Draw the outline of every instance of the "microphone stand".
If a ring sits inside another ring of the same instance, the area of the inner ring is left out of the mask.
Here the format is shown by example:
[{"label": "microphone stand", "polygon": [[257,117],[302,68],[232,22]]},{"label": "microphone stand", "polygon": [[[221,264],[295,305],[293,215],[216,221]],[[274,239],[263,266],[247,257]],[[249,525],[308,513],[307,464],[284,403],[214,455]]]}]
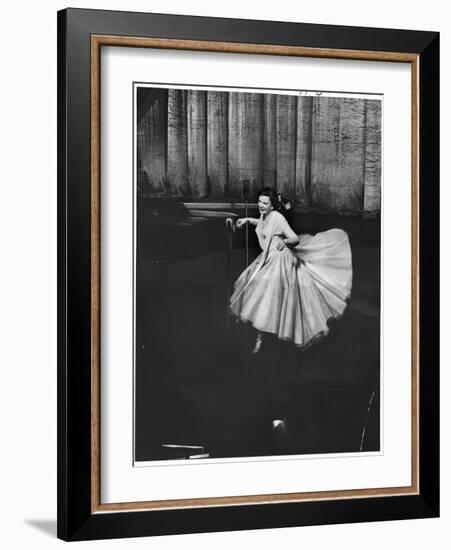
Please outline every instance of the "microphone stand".
[{"label": "microphone stand", "polygon": [[233,243],[233,234],[235,230],[235,223],[233,218],[227,217],[225,221],[226,230],[227,248],[227,286],[226,317],[226,326],[229,330],[230,320],[230,316],[229,307],[231,291],[231,258]]},{"label": "microphone stand", "polygon": [[[245,179],[247,180],[243,180],[243,194],[245,201],[245,216],[247,219],[248,215],[248,206],[249,184],[249,180]],[[249,230],[248,223],[246,223],[245,226],[245,237],[246,259],[246,268],[248,267],[249,263]]]}]

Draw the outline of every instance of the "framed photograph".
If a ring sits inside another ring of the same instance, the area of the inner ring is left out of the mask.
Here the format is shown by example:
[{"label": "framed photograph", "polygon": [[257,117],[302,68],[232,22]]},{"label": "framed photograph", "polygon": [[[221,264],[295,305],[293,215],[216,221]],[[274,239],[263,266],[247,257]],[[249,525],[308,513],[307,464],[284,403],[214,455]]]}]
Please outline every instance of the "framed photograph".
[{"label": "framed photograph", "polygon": [[58,198],[59,204],[58,537],[76,540],[431,517],[439,515],[438,266],[439,34],[430,32],[72,9],[58,12]]}]

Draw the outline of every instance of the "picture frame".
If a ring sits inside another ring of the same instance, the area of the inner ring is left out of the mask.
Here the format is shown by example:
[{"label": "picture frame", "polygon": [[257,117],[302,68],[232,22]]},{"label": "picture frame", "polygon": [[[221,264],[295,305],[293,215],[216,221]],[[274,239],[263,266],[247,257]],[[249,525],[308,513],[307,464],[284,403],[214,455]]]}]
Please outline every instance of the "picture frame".
[{"label": "picture frame", "polygon": [[[430,32],[367,28],[76,9],[58,11],[58,537],[64,540],[82,540],[326,524],[437,517],[439,513],[439,299],[438,291],[439,231],[439,33]],[[409,486],[274,493],[249,496],[237,493],[219,497],[105,503],[101,501],[100,345],[101,329],[101,257],[100,253],[101,205],[100,54],[103,47],[209,52],[320,59],[404,63],[411,67],[411,232],[412,242],[409,286],[411,290],[412,383],[411,390],[411,482]]]}]

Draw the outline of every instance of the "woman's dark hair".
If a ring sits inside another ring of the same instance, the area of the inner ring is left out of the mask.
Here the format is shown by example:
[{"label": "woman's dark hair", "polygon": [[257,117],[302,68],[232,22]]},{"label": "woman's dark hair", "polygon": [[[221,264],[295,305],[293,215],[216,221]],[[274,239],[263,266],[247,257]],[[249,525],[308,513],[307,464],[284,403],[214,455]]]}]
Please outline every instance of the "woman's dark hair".
[{"label": "woman's dark hair", "polygon": [[274,189],[270,187],[265,187],[258,192],[257,198],[261,196],[268,196],[272,205],[275,210],[279,210],[280,205],[278,195]]},{"label": "woman's dark hair", "polygon": [[283,215],[291,226],[293,222],[293,210],[290,203],[289,199],[283,197],[281,193],[276,192],[273,188],[269,187],[265,187],[258,193],[258,197],[263,196],[269,197],[271,203],[274,209]]}]

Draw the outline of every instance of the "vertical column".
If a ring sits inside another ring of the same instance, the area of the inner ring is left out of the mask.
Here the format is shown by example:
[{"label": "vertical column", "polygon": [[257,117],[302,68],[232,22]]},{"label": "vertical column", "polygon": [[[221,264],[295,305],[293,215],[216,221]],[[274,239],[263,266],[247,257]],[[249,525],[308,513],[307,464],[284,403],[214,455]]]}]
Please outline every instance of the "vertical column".
[{"label": "vertical column", "polygon": [[312,157],[312,128],[313,106],[313,98],[304,96],[298,97],[297,120],[296,168],[295,183],[295,204],[297,209],[303,212],[307,212],[311,201],[311,179]]},{"label": "vertical column", "polygon": [[206,197],[209,193],[207,182],[207,138],[206,115],[206,91],[187,90],[187,122],[188,166],[188,185],[194,197]]},{"label": "vertical column", "polygon": [[297,96],[277,95],[277,137],[277,190],[287,197],[293,199],[295,192],[295,174],[296,140]]},{"label": "vertical column", "polygon": [[139,111],[140,117],[137,130],[137,146],[139,174],[138,185],[143,193],[148,195],[165,192],[166,166],[167,115],[167,89],[158,89],[140,88],[138,92]]},{"label": "vertical column", "polygon": [[276,164],[277,156],[277,131],[276,112],[277,96],[274,94],[265,94],[263,97],[263,165],[262,177],[263,179],[262,186],[275,188],[277,183],[276,172],[277,168]]},{"label": "vertical column", "polygon": [[186,90],[169,89],[168,92],[168,116],[167,177],[170,188],[173,194],[189,195],[188,174],[187,145],[187,125],[186,102]]},{"label": "vertical column", "polygon": [[245,102],[244,121],[243,128],[245,144],[241,151],[241,165],[243,169],[243,173],[250,182],[250,192],[253,197],[262,186],[262,148],[263,142],[262,138],[263,124],[263,94],[255,93],[245,94]]},{"label": "vertical column", "polygon": [[244,110],[242,103],[242,94],[238,93],[230,92],[228,106],[228,188],[230,197],[235,198],[239,196],[240,190],[241,173],[239,164],[242,127],[243,120],[241,115]]},{"label": "vertical column", "polygon": [[366,125],[365,130],[366,134],[365,145],[364,191],[364,217],[376,217],[380,215],[381,203],[381,120],[382,104],[380,100],[365,100],[366,110]]},{"label": "vertical column", "polygon": [[249,180],[251,193],[255,193],[262,183],[262,107],[263,103],[262,94],[248,93],[230,93],[229,100],[229,139],[228,143],[229,159],[229,186],[231,197],[241,197],[243,190],[243,180]]},{"label": "vertical column", "polygon": [[313,206],[317,209],[327,211],[334,211],[336,191],[331,188],[338,183],[334,174],[339,168],[339,157],[340,111],[339,98],[313,98],[312,140],[312,165],[311,169],[312,199]]},{"label": "vertical column", "polygon": [[364,104],[362,99],[334,98],[315,98],[314,103],[313,123],[312,180],[312,199],[317,209],[343,214],[352,214],[361,213],[363,206],[364,129]]},{"label": "vertical column", "polygon": [[207,94],[207,171],[210,188],[211,196],[215,198],[223,197],[228,195],[228,139],[227,135],[228,131],[228,92],[221,92],[209,91]]}]

